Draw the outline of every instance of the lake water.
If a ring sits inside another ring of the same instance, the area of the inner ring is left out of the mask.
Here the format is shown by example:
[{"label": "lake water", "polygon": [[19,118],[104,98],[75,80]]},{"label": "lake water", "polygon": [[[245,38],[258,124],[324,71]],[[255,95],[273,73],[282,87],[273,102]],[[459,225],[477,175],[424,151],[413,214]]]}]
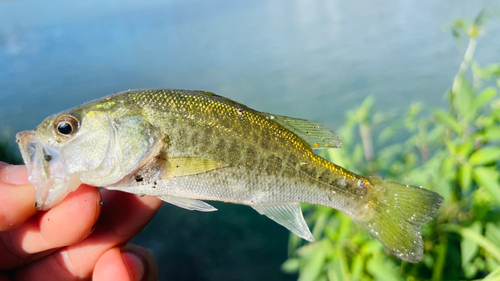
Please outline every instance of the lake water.
[{"label": "lake water", "polygon": [[[50,114],[117,91],[144,88],[170,88],[207,90],[234,99],[258,110],[319,121],[334,129],[343,123],[346,110],[356,107],[369,95],[375,96],[377,109],[390,110],[406,107],[419,100],[433,106],[444,105],[443,95],[449,87],[461,60],[463,45],[457,47],[448,29],[454,19],[461,17],[472,19],[482,8],[498,5],[498,1],[430,0],[377,1],[373,0],[330,1],[282,0],[259,1],[147,0],[143,1],[107,0],[70,1],[62,0],[43,1],[23,0],[19,1],[0,1],[0,135],[12,140],[15,132],[33,128]],[[293,280],[297,277],[280,273],[279,266],[286,258],[288,231],[247,207],[215,203],[220,212],[207,214],[191,212],[165,205],[150,225],[134,241],[152,250],[160,264],[162,279],[183,280]],[[477,58],[481,64],[498,62],[500,55],[500,24],[497,19],[488,24],[477,48]]]}]

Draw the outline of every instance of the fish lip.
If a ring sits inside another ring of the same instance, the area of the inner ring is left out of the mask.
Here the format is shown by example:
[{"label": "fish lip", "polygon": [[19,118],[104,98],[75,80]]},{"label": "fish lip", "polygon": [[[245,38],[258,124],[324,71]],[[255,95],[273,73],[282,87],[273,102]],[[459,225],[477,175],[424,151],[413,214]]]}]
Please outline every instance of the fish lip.
[{"label": "fish lip", "polygon": [[[37,144],[42,143],[40,138],[38,136],[35,131],[32,130],[28,131],[23,131],[16,134],[16,144],[17,142],[24,162],[27,167],[30,178],[30,182],[34,183],[31,179],[33,172],[33,166],[34,158],[36,153],[36,144]],[[32,144],[35,144],[33,148]]]},{"label": "fish lip", "polygon": [[36,186],[36,202],[35,207],[40,210],[46,210],[51,208],[54,204],[51,203],[51,195],[52,187],[58,183],[64,181],[62,166],[59,156],[59,149],[46,144],[37,134],[34,130],[19,132],[16,136],[16,141],[19,146],[23,160],[27,167],[29,176],[28,180]]}]

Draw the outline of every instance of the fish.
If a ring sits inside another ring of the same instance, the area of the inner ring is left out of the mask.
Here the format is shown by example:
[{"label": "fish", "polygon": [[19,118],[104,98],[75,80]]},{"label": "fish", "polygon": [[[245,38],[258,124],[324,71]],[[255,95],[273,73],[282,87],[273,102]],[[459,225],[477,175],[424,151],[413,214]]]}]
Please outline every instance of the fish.
[{"label": "fish", "polygon": [[148,89],[119,92],[50,116],[33,130],[17,133],[16,140],[29,173],[29,179],[36,187],[36,209],[47,210],[59,203],[82,183],[98,187],[141,195],[154,196],[166,202],[185,209],[206,212],[217,211],[205,200],[247,205],[280,224],[307,241],[315,241],[301,211],[300,202],[327,206],[342,212],[378,240],[393,254],[402,260],[414,263],[419,262],[423,255],[423,242],[420,228],[437,214],[443,199],[438,193],[423,188],[355,174],[317,155],[317,149],[339,149],[343,145],[338,135],[321,123],[258,111],[227,98],[205,91],[162,89]]}]

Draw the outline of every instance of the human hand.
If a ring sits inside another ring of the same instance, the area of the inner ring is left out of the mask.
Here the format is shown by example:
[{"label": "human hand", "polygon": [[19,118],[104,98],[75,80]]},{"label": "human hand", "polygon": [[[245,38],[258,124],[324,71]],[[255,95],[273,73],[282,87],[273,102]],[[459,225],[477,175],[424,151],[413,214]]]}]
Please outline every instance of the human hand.
[{"label": "human hand", "polygon": [[[158,270],[153,257],[146,249],[126,243],[137,234],[151,220],[163,202],[159,199],[147,196],[141,197],[125,193],[100,189],[82,184],[76,191],[71,193],[59,204],[50,210],[42,212],[34,208],[35,198],[35,188],[29,181],[26,166],[15,166],[0,162],[0,280],[79,280],[83,279],[104,280],[158,280]],[[105,205],[100,205],[101,200]]]}]

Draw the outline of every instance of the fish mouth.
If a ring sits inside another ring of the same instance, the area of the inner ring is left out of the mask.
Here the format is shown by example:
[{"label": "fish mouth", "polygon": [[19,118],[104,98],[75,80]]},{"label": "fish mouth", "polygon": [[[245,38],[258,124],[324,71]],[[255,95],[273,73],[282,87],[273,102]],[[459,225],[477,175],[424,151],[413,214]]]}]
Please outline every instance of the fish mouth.
[{"label": "fish mouth", "polygon": [[29,181],[36,186],[36,200],[35,207],[40,210],[48,210],[63,200],[66,195],[77,188],[80,183],[76,181],[65,172],[64,166],[59,155],[59,148],[54,147],[47,144],[37,135],[34,130],[21,132],[16,135],[16,142],[18,143],[24,162],[27,167],[29,175]]}]

